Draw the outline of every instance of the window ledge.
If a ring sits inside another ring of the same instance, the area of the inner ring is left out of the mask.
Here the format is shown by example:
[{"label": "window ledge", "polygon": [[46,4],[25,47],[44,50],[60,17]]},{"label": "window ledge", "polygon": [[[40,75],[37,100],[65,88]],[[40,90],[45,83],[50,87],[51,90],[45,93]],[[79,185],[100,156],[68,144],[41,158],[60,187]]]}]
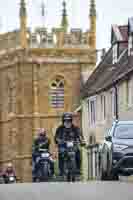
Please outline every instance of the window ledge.
[{"label": "window ledge", "polygon": [[101,120],[103,121],[98,121],[94,123],[96,124],[89,124],[89,128],[97,128],[95,127],[100,126],[106,124],[106,120]]},{"label": "window ledge", "polygon": [[104,120],[100,120],[102,121],[97,122],[97,125],[104,125],[106,123],[106,119]]}]

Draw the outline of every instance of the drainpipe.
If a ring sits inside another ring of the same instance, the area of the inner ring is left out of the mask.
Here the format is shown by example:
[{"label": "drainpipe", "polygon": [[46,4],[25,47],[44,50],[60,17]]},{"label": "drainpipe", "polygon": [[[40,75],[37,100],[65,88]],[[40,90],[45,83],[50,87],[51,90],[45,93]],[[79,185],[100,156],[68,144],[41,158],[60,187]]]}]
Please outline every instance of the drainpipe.
[{"label": "drainpipe", "polygon": [[115,92],[115,112],[116,120],[120,119],[119,118],[118,109],[118,89],[116,85],[114,86]]}]

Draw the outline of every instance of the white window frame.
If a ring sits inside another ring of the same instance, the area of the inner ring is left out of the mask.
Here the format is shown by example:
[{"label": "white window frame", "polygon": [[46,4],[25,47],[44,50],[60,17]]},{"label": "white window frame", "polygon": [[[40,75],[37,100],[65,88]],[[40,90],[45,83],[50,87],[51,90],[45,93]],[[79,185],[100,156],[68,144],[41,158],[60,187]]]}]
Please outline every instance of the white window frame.
[{"label": "white window frame", "polygon": [[[90,125],[93,126],[96,124],[96,97],[92,97],[90,98],[89,99],[89,113]],[[92,101],[94,103],[94,107],[92,109],[91,105]],[[95,110],[92,110],[93,109]]]},{"label": "white window frame", "polygon": [[133,47],[133,36],[131,35],[129,36],[128,45],[128,53],[129,57],[131,54],[131,50]]},{"label": "white window frame", "polygon": [[133,80],[132,79],[128,79],[127,82],[127,103],[128,107],[131,107],[133,104]]},{"label": "white window frame", "polygon": [[117,63],[118,57],[118,44],[114,44],[113,49],[113,64]]},{"label": "white window frame", "polygon": [[115,90],[113,87],[110,92],[111,98],[111,114],[113,118],[115,117],[116,113],[116,95],[115,97],[116,93],[115,95]]}]

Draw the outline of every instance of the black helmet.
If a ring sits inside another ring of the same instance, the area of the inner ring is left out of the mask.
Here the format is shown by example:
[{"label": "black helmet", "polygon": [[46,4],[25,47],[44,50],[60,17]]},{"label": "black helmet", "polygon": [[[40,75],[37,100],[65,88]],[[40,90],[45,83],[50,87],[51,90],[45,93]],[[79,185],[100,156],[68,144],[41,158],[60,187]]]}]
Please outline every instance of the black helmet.
[{"label": "black helmet", "polygon": [[67,121],[72,121],[73,118],[72,113],[67,113],[69,112],[65,113],[64,113],[62,117],[62,120],[63,122],[69,120]]}]

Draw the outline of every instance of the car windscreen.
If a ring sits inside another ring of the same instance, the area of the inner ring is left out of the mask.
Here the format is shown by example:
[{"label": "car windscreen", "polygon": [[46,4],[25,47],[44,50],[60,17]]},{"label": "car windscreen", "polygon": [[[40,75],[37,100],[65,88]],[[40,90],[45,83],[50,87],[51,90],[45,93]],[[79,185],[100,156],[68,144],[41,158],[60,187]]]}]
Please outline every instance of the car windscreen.
[{"label": "car windscreen", "polygon": [[120,124],[122,125],[117,125],[115,129],[114,136],[115,137],[119,139],[133,139],[133,124]]}]

